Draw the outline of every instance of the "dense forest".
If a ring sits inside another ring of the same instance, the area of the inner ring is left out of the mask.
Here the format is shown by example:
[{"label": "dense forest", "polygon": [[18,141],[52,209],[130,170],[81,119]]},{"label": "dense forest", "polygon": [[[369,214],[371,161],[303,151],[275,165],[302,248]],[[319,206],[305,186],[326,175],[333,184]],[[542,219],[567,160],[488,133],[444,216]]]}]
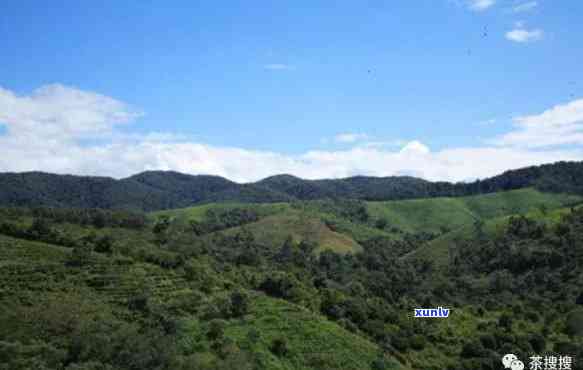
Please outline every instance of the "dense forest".
[{"label": "dense forest", "polygon": [[215,202],[251,202],[258,203],[287,202],[297,200],[335,199],[388,200],[449,196],[464,196],[531,187],[553,192],[583,193],[583,162],[560,162],[554,164],[530,167],[506,172],[492,178],[466,183],[431,182],[411,177],[389,177],[379,178],[362,176],[336,180],[305,180],[288,175],[275,176],[254,183],[240,184],[215,176],[195,176],[172,172],[150,171],[119,180],[110,178],[47,174],[39,172],[0,174],[0,206],[39,206],[138,210],[147,211],[185,207],[197,204]]},{"label": "dense forest", "polygon": [[[0,369],[352,369],[487,370],[502,369],[501,356],[510,352],[527,362],[531,355],[573,356],[573,369],[583,369],[583,273],[583,211],[570,196],[518,191],[462,199],[475,214],[455,229],[442,226],[455,221],[449,215],[444,221],[438,212],[420,224],[403,225],[379,211],[421,206],[421,213],[429,216],[440,200],[369,203],[362,200],[297,200],[286,205],[208,205],[185,210],[148,214],[132,211],[89,208],[11,207],[0,210]],[[577,193],[577,179],[559,170],[580,164],[561,164],[518,171],[472,185],[481,191],[493,191],[494,185],[510,189],[544,179],[540,173],[554,172],[566,179],[560,183]],[[413,319],[414,308],[442,306],[452,310],[449,319]],[[439,263],[428,254],[418,253],[451,235],[445,263]],[[324,249],[321,243],[344,241],[338,235],[354,237],[354,250]],[[512,197],[536,197],[530,208],[508,210]],[[261,185],[282,192],[293,193],[279,177]],[[536,184],[552,190],[557,182],[541,181]]]}]

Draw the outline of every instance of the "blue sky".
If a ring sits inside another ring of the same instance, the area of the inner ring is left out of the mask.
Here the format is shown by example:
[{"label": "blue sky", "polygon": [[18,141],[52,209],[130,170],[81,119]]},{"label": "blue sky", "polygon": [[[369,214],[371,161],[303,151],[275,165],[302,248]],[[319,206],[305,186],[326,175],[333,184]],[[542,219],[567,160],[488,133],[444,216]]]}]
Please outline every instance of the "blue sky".
[{"label": "blue sky", "polygon": [[[583,29],[583,1],[524,0],[316,1],[295,0],[252,5],[247,1],[103,1],[93,4],[59,0],[41,8],[37,1],[4,1],[0,7],[0,142],[9,154],[0,159],[0,171],[48,170],[61,173],[96,174],[121,177],[146,169],[172,169],[192,173],[214,173],[243,182],[286,171],[308,178],[368,175],[415,174],[429,179],[462,180],[488,176],[508,168],[563,159],[583,159],[579,135],[583,93],[581,36]],[[484,156],[492,163],[476,166]]]}]

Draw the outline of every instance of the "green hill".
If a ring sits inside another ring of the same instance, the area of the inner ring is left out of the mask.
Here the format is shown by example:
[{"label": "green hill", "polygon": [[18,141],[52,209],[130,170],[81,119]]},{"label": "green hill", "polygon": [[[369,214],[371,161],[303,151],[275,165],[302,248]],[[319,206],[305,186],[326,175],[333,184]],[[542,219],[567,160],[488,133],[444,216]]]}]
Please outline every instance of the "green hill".
[{"label": "green hill", "polygon": [[[456,242],[463,240],[468,240],[475,236],[476,232],[476,227],[472,224],[466,224],[431,241],[410,253],[403,258],[412,260],[414,259],[429,260],[435,263],[436,267],[446,267],[450,260],[450,248],[456,245]],[[558,208],[543,212],[539,209],[533,208],[528,211],[517,213],[534,220],[544,223],[549,226],[553,226],[559,222],[562,216],[568,214],[572,208],[579,209],[581,206]],[[485,220],[481,230],[489,237],[499,235],[505,231],[508,225],[508,221],[514,214],[510,215],[500,216]],[[551,204],[557,204],[552,201]]]},{"label": "green hill", "polygon": [[472,224],[475,219],[485,220],[513,214],[521,214],[531,212],[542,207],[549,210],[583,202],[583,197],[575,195],[548,193],[542,193],[534,188],[523,189],[497,193],[455,198],[437,198],[382,202],[368,202],[368,210],[372,217],[376,219],[383,218],[387,220],[390,226],[395,226],[405,231],[414,232],[424,231],[437,233],[444,230],[453,230],[462,226]]},{"label": "green hill", "polygon": [[[495,369],[502,353],[571,353],[581,355],[582,341],[576,310],[582,302],[583,214],[579,197],[528,188],[484,195],[382,202],[355,200],[315,200],[265,204],[215,203],[153,213],[144,218],[128,212],[70,209],[0,209],[0,363],[7,369],[53,368],[66,370],[139,369],[217,370],[250,369],[380,369],[451,370]],[[435,320],[412,319],[414,308],[440,306],[451,309],[451,318]],[[320,248],[314,254],[311,243],[284,243],[289,235],[296,241],[316,241]],[[416,235],[430,232],[429,239]],[[388,226],[377,223],[386,217]]]},{"label": "green hill", "polygon": [[[199,303],[191,299],[201,296],[197,284],[173,270],[164,269],[152,264],[124,259],[114,259],[94,252],[81,267],[66,266],[72,257],[71,249],[38,242],[17,239],[0,235],[0,308],[0,338],[17,343],[31,335],[27,317],[17,317],[18,302],[27,301],[34,295],[34,300],[27,311],[29,315],[41,315],[41,303],[45,310],[43,317],[31,316],[38,326],[50,317],[59,318],[68,322],[47,322],[47,330],[64,330],[65,325],[74,325],[69,330],[86,330],[78,326],[84,320],[96,320],[96,325],[108,317],[112,324],[125,325],[123,320],[136,320],[136,312],[127,309],[146,293],[149,299],[140,304],[148,306],[148,316],[159,310],[169,310],[180,317],[181,323],[176,339],[183,348],[188,363],[209,366],[217,361],[217,356],[213,354],[212,343],[207,337],[209,323],[190,313],[214,304],[213,297],[223,296],[224,288],[234,283],[218,275],[206,276],[216,280],[216,289]],[[283,369],[367,369],[380,353],[379,347],[361,336],[353,334],[334,323],[300,306],[260,294],[254,294],[249,311],[243,318],[231,318],[226,321],[225,338],[234,342],[238,348],[251,353],[262,369],[278,370]],[[42,363],[47,357],[40,352],[17,356],[21,364]],[[274,354],[270,348],[276,338],[285,338],[288,352],[284,357]],[[44,337],[42,331],[37,333],[39,339],[56,348],[64,344],[56,341],[64,338]],[[248,357],[241,358],[234,355],[224,366],[237,362],[240,369],[246,369],[245,361],[250,361]],[[258,339],[250,349],[248,339],[251,330],[257,333]],[[406,369],[393,360],[394,369]],[[97,335],[112,336],[116,333],[105,332]],[[0,342],[0,348],[5,351],[4,342]],[[85,300],[81,305],[76,299]],[[134,348],[138,355],[141,349]],[[87,304],[93,305],[93,310]]]},{"label": "green hill", "polygon": [[[179,209],[153,212],[149,214],[152,219],[162,216],[168,216],[185,223],[192,220],[202,222],[208,219],[208,212],[220,213],[232,210],[243,209],[254,212],[260,220],[245,224],[244,228],[252,233],[259,242],[266,246],[278,248],[289,235],[297,242],[307,240],[318,243],[322,250],[331,250],[343,253],[356,251],[360,249],[358,242],[376,236],[393,237],[388,233],[384,232],[369,225],[359,224],[330,213],[325,212],[311,202],[307,202],[301,206],[288,203],[256,204],[232,203],[214,203]],[[241,227],[227,229],[228,234],[234,234],[240,231]]]},{"label": "green hill", "polygon": [[[256,295],[253,299],[249,312],[243,319],[231,320],[227,321],[225,331],[227,337],[244,347],[247,340],[254,332],[258,337],[253,346],[261,362],[265,368],[277,370],[306,369],[331,369],[356,370],[367,369],[379,354],[379,347],[360,336],[348,332],[337,325],[315,314],[304,308],[279,299],[275,299],[262,295]],[[268,348],[275,340],[284,338],[290,352],[284,358],[280,358]],[[192,324],[192,335],[199,338],[203,336],[205,331],[205,324],[194,320]],[[391,369],[406,369],[406,367],[393,360]]]},{"label": "green hill", "polygon": [[407,176],[377,177],[359,176],[341,179],[306,180],[287,175],[273,176],[255,183],[239,184],[217,176],[191,175],[170,171],[148,171],[119,180],[103,177],[60,175],[37,172],[15,173],[0,173],[0,206],[36,207],[41,206],[79,208],[123,209],[151,211],[186,207],[198,204],[218,202],[245,203],[268,203],[330,199],[354,199],[376,201],[476,195],[533,187],[546,192],[583,194],[583,162],[559,162],[554,164],[530,167],[506,172],[494,177],[469,183],[431,182]]},{"label": "green hill", "polygon": [[[227,234],[234,234],[240,231],[242,227],[251,232],[259,243],[277,249],[289,235],[296,241],[307,240],[318,243],[321,250],[331,250],[343,253],[355,252],[361,249],[359,243],[375,237],[398,239],[403,237],[403,232],[412,234],[424,232],[436,235],[446,234],[466,226],[471,226],[475,220],[488,220],[514,214],[522,214],[542,209],[551,210],[583,201],[583,197],[575,195],[548,193],[544,193],[532,188],[517,190],[481,195],[451,198],[431,198],[411,200],[359,203],[327,201],[309,201],[298,204],[280,203],[269,204],[213,203],[181,209],[154,212],[150,214],[153,218],[165,215],[187,222],[192,220],[203,222],[209,218],[208,213],[219,214],[239,209],[249,210],[257,216],[258,220],[241,226],[227,228]],[[360,205],[365,206],[369,216],[366,221],[351,218],[350,213]],[[388,222],[382,231],[375,227],[375,222],[381,218]],[[447,240],[445,235],[441,240]]]},{"label": "green hill", "polygon": [[243,208],[251,210],[257,213],[261,217],[267,216],[283,212],[292,208],[289,203],[273,203],[265,204],[243,203],[209,203],[202,205],[190,207],[152,212],[149,215],[156,217],[163,215],[180,218],[187,220],[193,220],[200,221],[204,220],[206,214],[209,210],[218,211],[226,211],[238,208]]},{"label": "green hill", "polygon": [[[331,250],[340,253],[355,253],[361,249],[357,242],[353,240],[350,236],[335,232],[329,229],[321,219],[302,212],[294,211],[290,211],[284,213],[263,218],[262,220],[244,226],[244,228],[252,233],[257,241],[262,244],[279,248],[284,242],[289,235],[298,243],[303,240],[316,243],[319,247],[318,251]],[[227,230],[230,234],[240,231],[240,227]]]}]

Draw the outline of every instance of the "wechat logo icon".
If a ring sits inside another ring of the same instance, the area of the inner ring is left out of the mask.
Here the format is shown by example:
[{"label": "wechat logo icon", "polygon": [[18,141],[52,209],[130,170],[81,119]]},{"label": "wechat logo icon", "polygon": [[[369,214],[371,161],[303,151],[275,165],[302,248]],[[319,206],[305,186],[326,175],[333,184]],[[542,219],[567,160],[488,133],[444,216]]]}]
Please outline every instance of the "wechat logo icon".
[{"label": "wechat logo icon", "polygon": [[518,359],[516,355],[512,354],[507,354],[503,356],[502,361],[503,364],[505,369],[516,370],[524,370],[525,366],[523,362]]}]

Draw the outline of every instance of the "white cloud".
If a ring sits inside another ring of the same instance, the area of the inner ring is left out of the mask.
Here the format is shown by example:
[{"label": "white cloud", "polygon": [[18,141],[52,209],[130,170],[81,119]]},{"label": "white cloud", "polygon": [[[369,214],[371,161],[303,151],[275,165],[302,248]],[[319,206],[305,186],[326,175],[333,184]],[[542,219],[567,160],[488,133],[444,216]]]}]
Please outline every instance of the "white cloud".
[{"label": "white cloud", "polygon": [[514,42],[523,43],[531,42],[540,40],[543,36],[543,31],[539,29],[527,30],[523,28],[519,27],[507,32],[505,36],[509,40]]},{"label": "white cloud", "polygon": [[356,143],[354,142],[365,140],[369,138],[370,137],[366,134],[362,133],[340,133],[334,137],[334,141],[338,143]]},{"label": "white cloud", "polygon": [[537,115],[520,116],[513,119],[515,126],[514,130],[492,141],[494,143],[498,145],[511,146],[517,146],[529,148],[540,148],[561,145],[583,145],[583,99],[579,99],[562,105],[558,105]]},{"label": "white cloud", "polygon": [[[381,176],[412,174],[431,180],[443,180],[458,181],[495,175],[509,169],[561,160],[583,160],[583,149],[544,149],[548,145],[552,145],[567,132],[568,144],[583,144],[583,135],[578,134],[583,116],[583,100],[556,107],[540,114],[515,118],[517,128],[487,147],[463,147],[432,151],[427,145],[415,140],[403,144],[398,148],[383,146],[358,146],[344,150],[320,150],[291,155],[274,152],[214,146],[199,142],[193,139],[162,132],[143,135],[121,135],[116,128],[135,119],[140,115],[123,103],[101,95],[57,85],[37,89],[30,96],[18,96],[8,90],[0,89],[0,122],[7,125],[7,132],[0,136],[0,171],[21,171],[40,170],[49,172],[124,177],[146,170],[173,170],[194,174],[215,174],[240,182],[254,181],[274,174],[287,173],[310,179],[346,177],[358,174]],[[99,138],[99,144],[83,145],[83,140]],[[530,150],[530,144],[533,136],[538,150]]]},{"label": "white cloud", "polygon": [[496,1],[497,0],[468,0],[468,5],[471,10],[478,11],[482,11],[486,10],[495,5]]},{"label": "white cloud", "polygon": [[425,145],[420,142],[415,140],[408,143],[401,149],[399,153],[402,154],[408,154],[419,155],[428,154],[430,153],[430,149]]},{"label": "white cloud", "polygon": [[17,137],[32,136],[41,137],[46,140],[61,139],[69,139],[85,137],[93,137],[110,132],[114,126],[129,122],[140,116],[139,112],[133,110],[125,104],[114,99],[95,93],[87,92],[57,84],[53,84],[36,89],[30,96],[20,97],[10,91],[0,87],[0,122],[5,124],[9,133]]},{"label": "white cloud", "polygon": [[529,2],[522,3],[515,6],[512,9],[513,12],[518,13],[527,12],[533,10],[538,6],[538,2],[536,1],[527,1]]},{"label": "white cloud", "polygon": [[265,68],[263,69],[271,70],[275,70],[273,71],[280,70],[291,70],[295,69],[294,67],[288,64],[274,63],[276,64],[267,64],[263,66]]}]

